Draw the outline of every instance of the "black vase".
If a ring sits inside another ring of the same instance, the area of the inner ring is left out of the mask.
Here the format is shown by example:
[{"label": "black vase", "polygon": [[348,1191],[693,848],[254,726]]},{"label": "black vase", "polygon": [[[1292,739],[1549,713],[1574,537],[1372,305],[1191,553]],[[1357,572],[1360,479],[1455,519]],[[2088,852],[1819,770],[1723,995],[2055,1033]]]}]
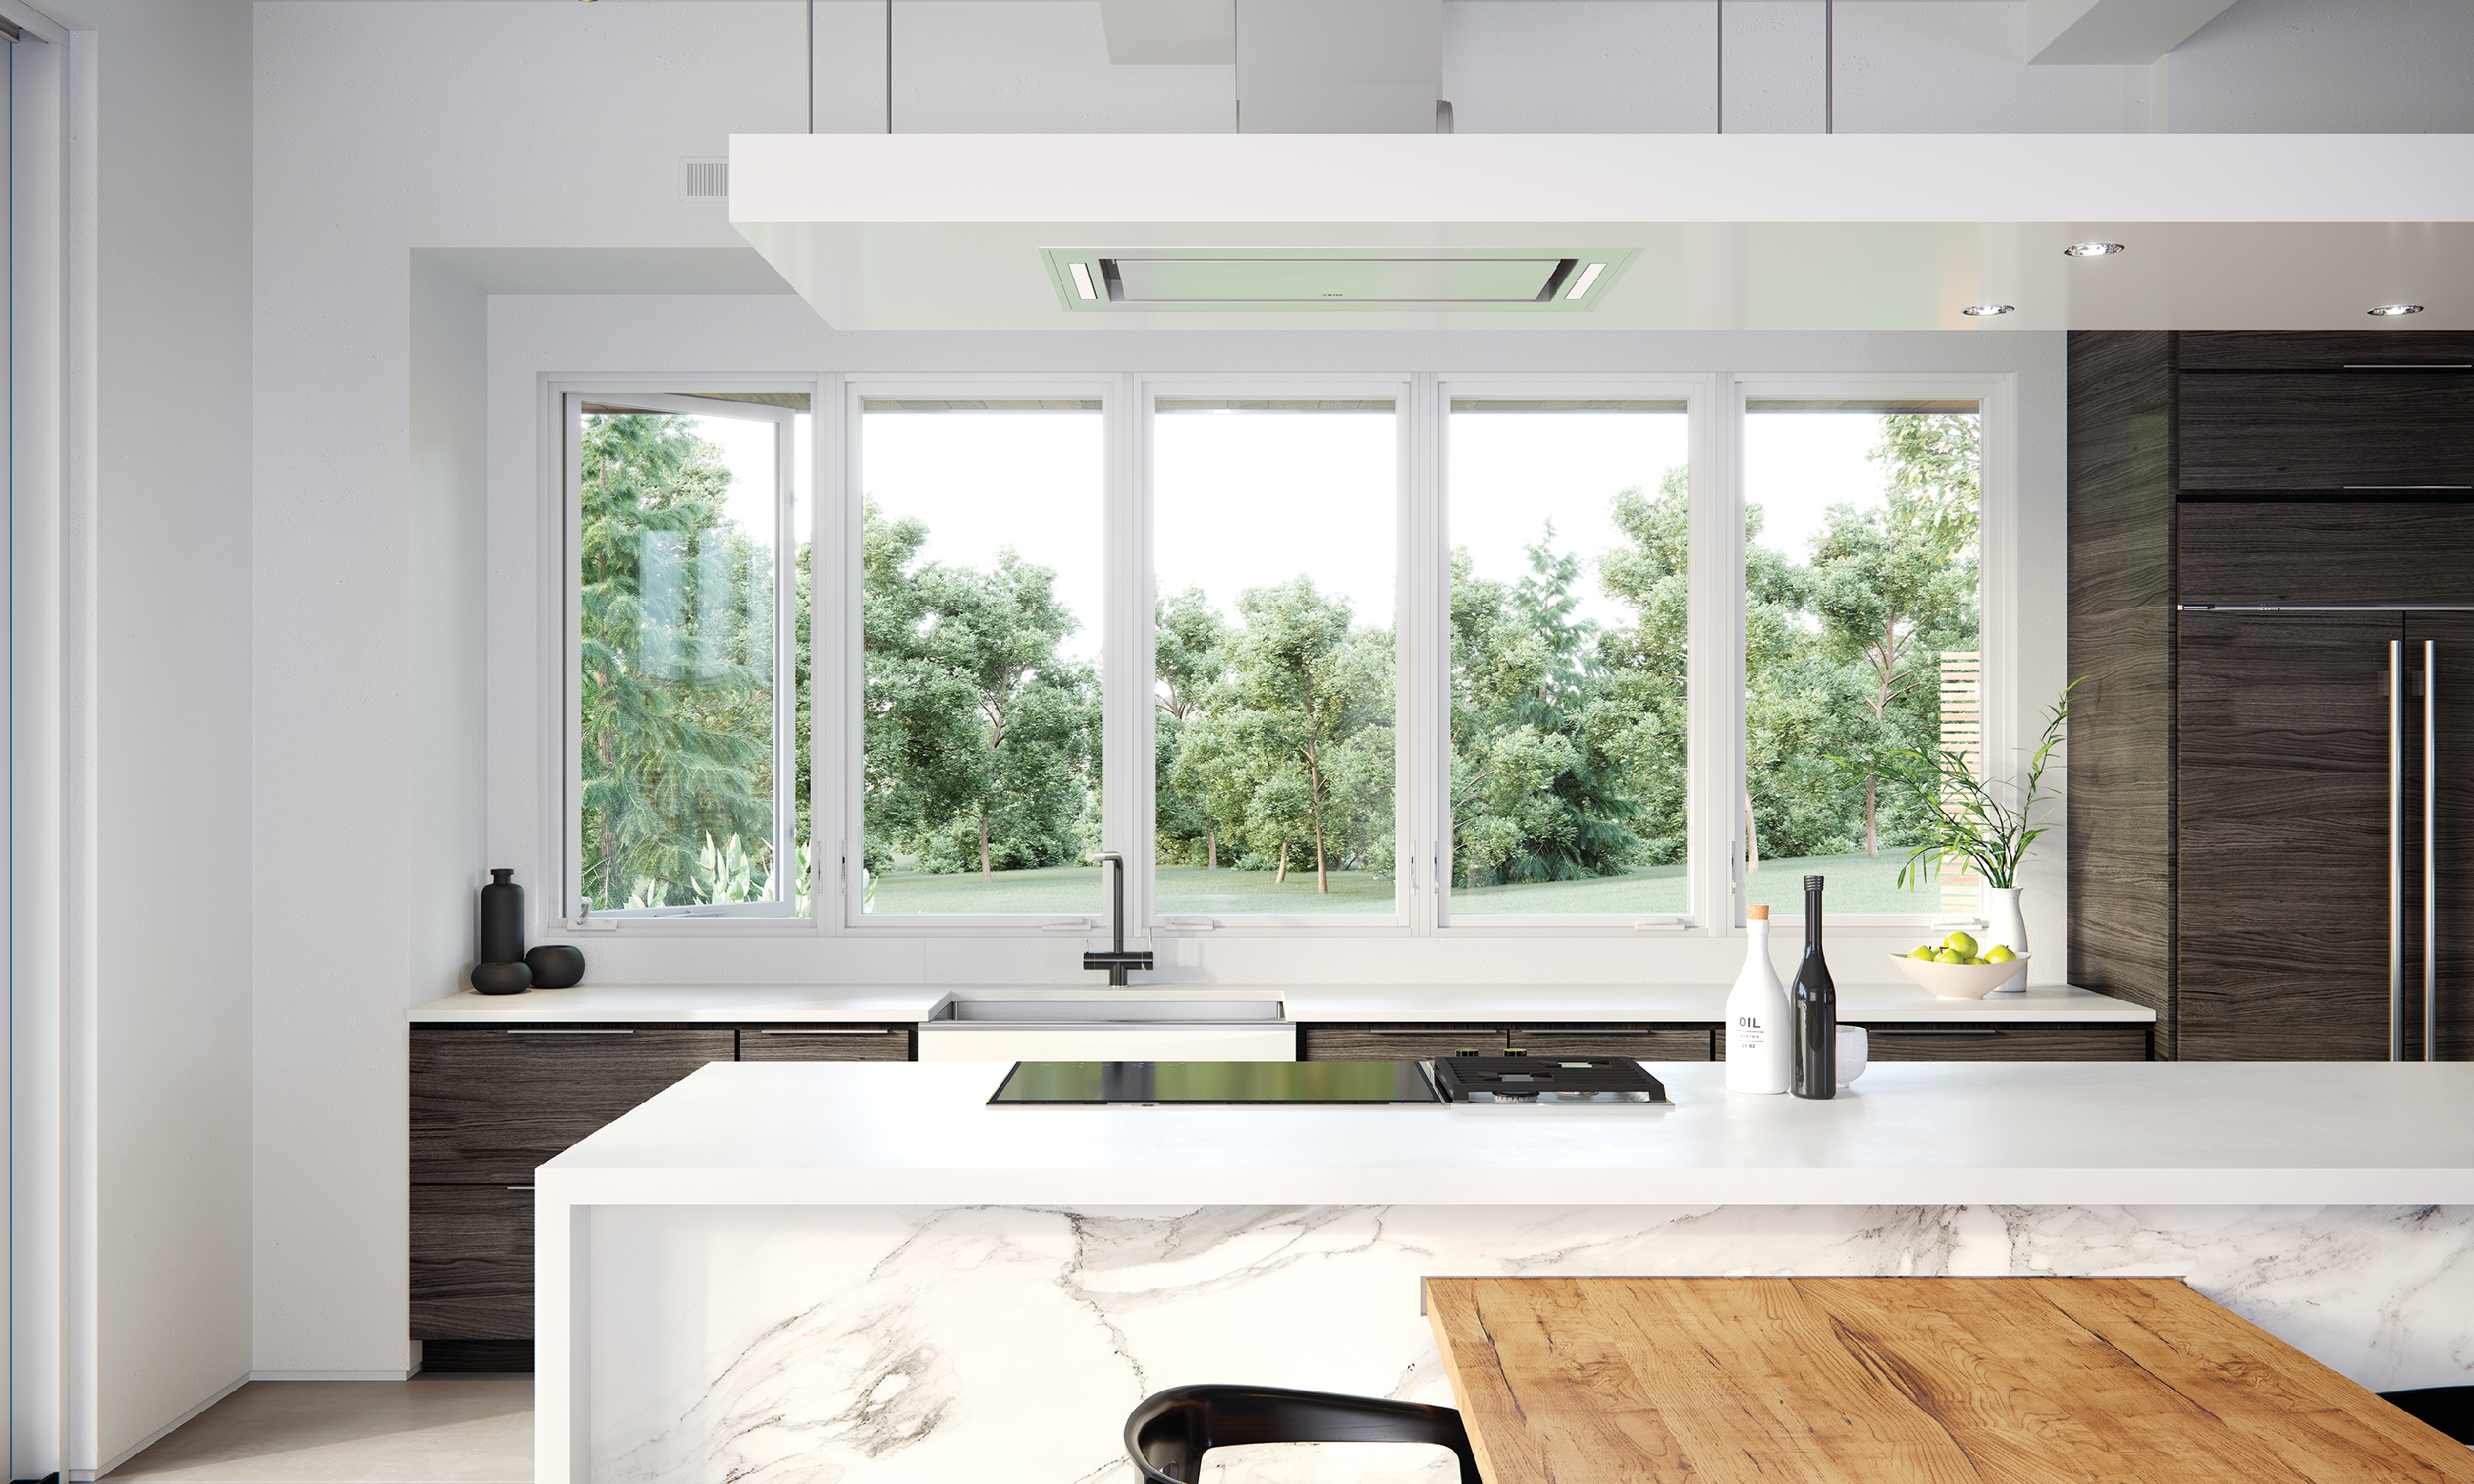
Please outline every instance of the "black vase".
[{"label": "black vase", "polygon": [[478,961],[485,965],[515,963],[523,959],[523,889],[512,882],[513,869],[492,869],[492,882],[480,888]]},{"label": "black vase", "polygon": [[543,945],[533,948],[524,955],[524,963],[530,970],[532,986],[543,989],[564,989],[579,983],[585,971],[586,962],[579,948],[570,945]]},{"label": "black vase", "polygon": [[476,966],[472,971],[471,982],[477,993],[484,994],[511,994],[528,991],[532,983],[531,971],[524,962],[486,962]]}]

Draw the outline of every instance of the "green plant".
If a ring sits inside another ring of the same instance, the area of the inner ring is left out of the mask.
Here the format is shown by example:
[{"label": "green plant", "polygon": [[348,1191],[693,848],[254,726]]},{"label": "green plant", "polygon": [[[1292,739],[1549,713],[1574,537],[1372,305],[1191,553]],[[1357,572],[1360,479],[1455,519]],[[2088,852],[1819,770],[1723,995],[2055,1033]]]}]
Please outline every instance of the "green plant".
[{"label": "green plant", "polygon": [[2050,826],[2034,823],[2036,807],[2052,796],[2041,786],[2054,750],[2063,742],[2072,693],[2085,678],[2071,682],[2047,711],[2045,727],[2024,771],[2024,781],[1980,779],[1963,753],[1956,750],[1892,750],[1869,761],[1829,758],[1852,783],[1876,777],[1893,797],[1909,807],[1923,840],[1911,847],[1897,881],[1902,889],[1921,885],[1938,874],[1945,859],[1967,861],[1995,889],[2012,889],[2020,867],[2035,841]]}]

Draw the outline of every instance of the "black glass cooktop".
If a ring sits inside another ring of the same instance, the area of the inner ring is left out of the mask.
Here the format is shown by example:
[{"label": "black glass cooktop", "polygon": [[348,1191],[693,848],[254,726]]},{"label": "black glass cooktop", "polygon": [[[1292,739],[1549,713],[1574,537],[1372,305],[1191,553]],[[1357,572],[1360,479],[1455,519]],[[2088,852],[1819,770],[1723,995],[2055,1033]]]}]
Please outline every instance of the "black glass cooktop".
[{"label": "black glass cooktop", "polygon": [[1015,1064],[989,1101],[993,1105],[1134,1104],[1433,1104],[1441,1101],[1419,1062],[1024,1062]]}]

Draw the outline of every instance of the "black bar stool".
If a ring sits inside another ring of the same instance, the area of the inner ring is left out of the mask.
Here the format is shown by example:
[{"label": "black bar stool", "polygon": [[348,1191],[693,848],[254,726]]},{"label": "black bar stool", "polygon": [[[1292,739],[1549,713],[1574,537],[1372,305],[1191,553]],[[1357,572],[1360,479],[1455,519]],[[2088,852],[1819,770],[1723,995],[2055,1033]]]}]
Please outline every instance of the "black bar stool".
[{"label": "black bar stool", "polygon": [[1451,1450],[1458,1459],[1462,1484],[1483,1484],[1461,1416],[1455,1409],[1382,1399],[1243,1385],[1195,1385],[1166,1389],[1143,1400],[1128,1417],[1124,1434],[1127,1449],[1147,1484],[1198,1484],[1202,1454],[1211,1448],[1258,1443],[1391,1442],[1433,1444]]},{"label": "black bar stool", "polygon": [[2380,1394],[2383,1399],[2460,1442],[2474,1446],[2474,1386],[2454,1386],[2404,1391]]}]

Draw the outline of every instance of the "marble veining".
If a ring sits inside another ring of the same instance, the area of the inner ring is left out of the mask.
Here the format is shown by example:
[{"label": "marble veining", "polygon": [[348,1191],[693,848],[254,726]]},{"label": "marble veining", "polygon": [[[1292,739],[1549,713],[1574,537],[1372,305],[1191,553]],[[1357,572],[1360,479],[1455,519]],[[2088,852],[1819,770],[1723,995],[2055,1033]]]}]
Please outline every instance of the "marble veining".
[{"label": "marble veining", "polygon": [[[1241,1380],[1450,1403],[1449,1388],[1417,1301],[1420,1275],[2172,1275],[2373,1390],[2474,1381],[2474,1209],[2421,1207],[1222,1207],[1142,1209],[605,1206],[593,1212],[591,1387],[593,1478],[681,1484],[763,1480],[914,1484],[989,1477],[1031,1484],[1131,1484],[1118,1431],[1140,1397],[1176,1383]],[[1210,1456],[1214,1484],[1291,1484],[1452,1477],[1439,1451],[1362,1446],[1223,1449]]]}]

